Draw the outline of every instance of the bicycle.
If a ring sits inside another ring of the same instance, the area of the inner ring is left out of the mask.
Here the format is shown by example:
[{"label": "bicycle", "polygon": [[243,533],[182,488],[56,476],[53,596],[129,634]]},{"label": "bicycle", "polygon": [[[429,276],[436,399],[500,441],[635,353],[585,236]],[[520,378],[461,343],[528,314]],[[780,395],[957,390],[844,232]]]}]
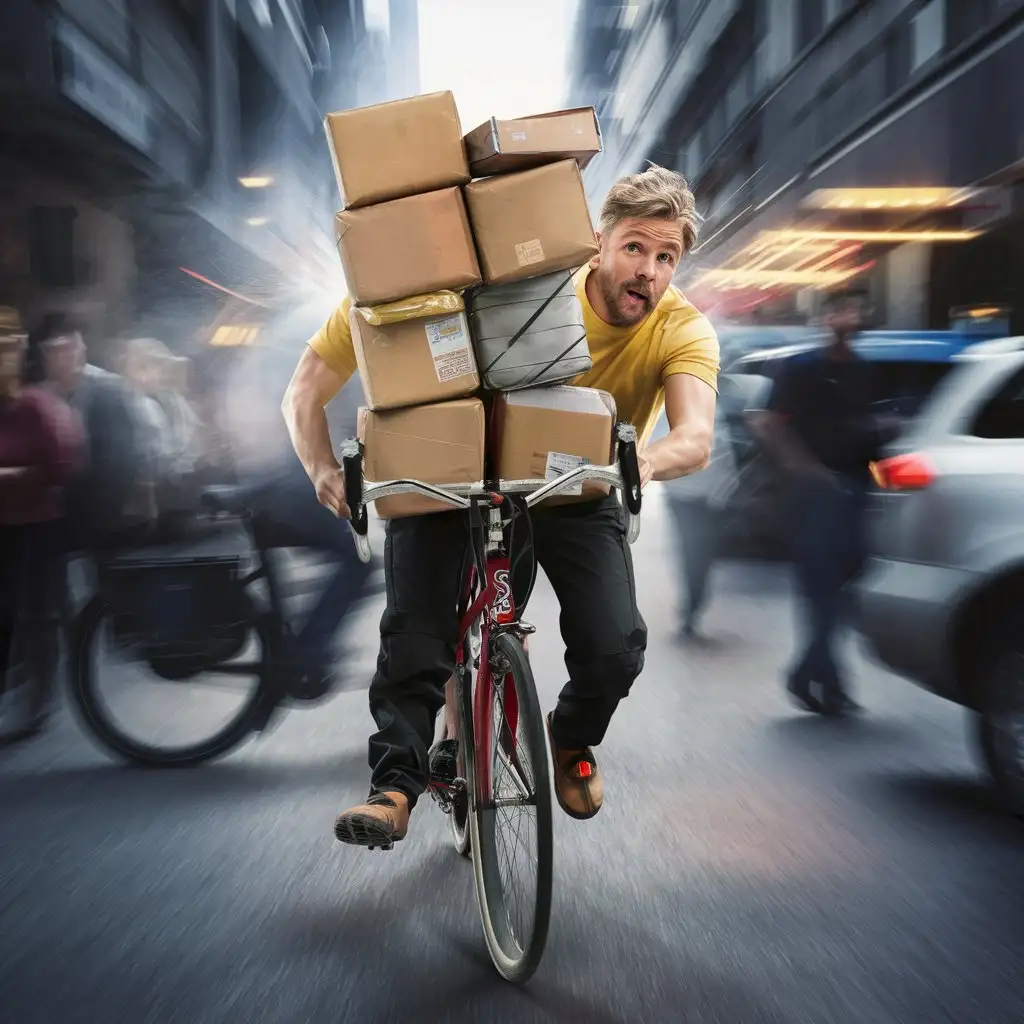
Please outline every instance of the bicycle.
[{"label": "bicycle", "polygon": [[[105,749],[124,760],[148,767],[190,767],[225,755],[252,734],[268,731],[285,706],[315,706],[334,692],[331,679],[305,677],[291,655],[293,635],[284,607],[285,588],[269,554],[272,547],[264,516],[248,510],[249,490],[241,486],[212,486],[202,490],[203,521],[214,529],[241,524],[248,542],[249,552],[189,556],[119,557],[99,562],[96,592],[72,621],[69,669],[71,702],[87,732]],[[135,698],[132,702],[151,731],[160,731],[162,743],[138,737],[139,727],[126,725],[104,699],[100,689],[111,677]],[[222,679],[212,690],[213,703],[221,705],[220,722],[211,726],[206,713],[189,715],[180,689],[211,677]],[[137,699],[139,665],[170,685],[170,700],[161,714]],[[113,626],[114,656],[102,658],[99,649],[107,625]],[[204,736],[181,740],[181,728],[202,724]],[[118,661],[128,661],[130,676],[124,683],[117,678]],[[262,580],[265,594],[255,593]],[[238,698],[228,707],[228,694]]]},{"label": "bicycle", "polygon": [[[553,864],[550,763],[547,729],[523,642],[535,629],[521,620],[513,595],[510,547],[505,538],[519,514],[515,499],[521,499],[529,523],[529,508],[586,481],[602,482],[620,490],[630,544],[638,537],[641,491],[635,428],[627,424],[616,425],[616,462],[606,466],[583,465],[551,480],[498,481],[443,487],[408,479],[370,483],[363,478],[363,450],[359,441],[348,441],[341,447],[346,497],[359,557],[370,559],[367,504],[387,496],[414,493],[433,498],[471,515],[472,558],[457,611],[460,625],[454,677],[459,772],[450,790],[431,784],[431,794],[449,816],[455,845],[460,854],[472,856],[477,899],[488,951],[498,972],[509,981],[524,982],[532,976],[542,956],[549,928]],[[533,809],[535,817],[528,842],[533,907],[528,924],[506,876],[517,863],[514,853],[502,857],[504,830],[514,809]]]}]

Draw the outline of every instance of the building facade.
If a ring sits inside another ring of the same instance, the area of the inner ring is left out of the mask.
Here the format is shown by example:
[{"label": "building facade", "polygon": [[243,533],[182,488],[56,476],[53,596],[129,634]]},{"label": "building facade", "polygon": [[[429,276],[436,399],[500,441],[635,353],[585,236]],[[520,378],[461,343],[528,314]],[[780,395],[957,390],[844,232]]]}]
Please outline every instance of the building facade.
[{"label": "building facade", "polygon": [[[3,0],[0,17],[0,303],[17,306],[28,320],[55,306],[76,311],[90,324],[97,345],[127,329],[153,331],[178,348],[215,322],[226,301],[265,310],[309,279],[341,290],[331,222],[339,199],[321,124],[325,111],[388,99],[389,48],[377,53],[366,15],[373,0]],[[417,45],[415,9],[394,1],[408,79],[408,52]]]},{"label": "building facade", "polygon": [[947,327],[953,307],[1011,308],[1014,329],[1024,330],[1024,238],[1020,182],[1024,175],[1024,68],[1024,3],[1014,0],[650,0],[617,7],[618,41],[594,30],[577,34],[577,80],[585,88],[595,66],[615,69],[603,90],[605,151],[588,172],[588,191],[596,204],[616,175],[657,162],[687,174],[705,218],[700,247],[680,274],[681,284],[726,316],[793,318],[813,311],[820,289],[855,279],[870,289],[878,321],[900,327]]}]

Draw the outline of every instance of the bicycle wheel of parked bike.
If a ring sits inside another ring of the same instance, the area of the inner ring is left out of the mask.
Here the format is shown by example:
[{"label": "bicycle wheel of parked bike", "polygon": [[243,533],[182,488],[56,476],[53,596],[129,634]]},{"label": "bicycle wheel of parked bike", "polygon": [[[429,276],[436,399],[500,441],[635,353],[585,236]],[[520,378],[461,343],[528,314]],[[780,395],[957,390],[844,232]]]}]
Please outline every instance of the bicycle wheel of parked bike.
[{"label": "bicycle wheel of parked bike", "polygon": [[98,595],[88,603],[74,622],[70,656],[71,698],[87,730],[110,752],[129,761],[151,767],[189,767],[222,755],[239,745],[252,730],[266,692],[267,630],[248,597],[230,622],[219,625],[194,642],[170,644],[139,631],[123,613],[115,613],[106,599]]},{"label": "bicycle wheel of parked bike", "polygon": [[549,928],[552,887],[552,809],[546,727],[537,696],[530,665],[519,641],[506,633],[492,639],[489,659],[493,682],[483,736],[477,731],[469,765],[474,796],[470,818],[475,879],[485,937],[492,960],[502,976],[511,981],[524,982],[534,973],[542,956]]}]

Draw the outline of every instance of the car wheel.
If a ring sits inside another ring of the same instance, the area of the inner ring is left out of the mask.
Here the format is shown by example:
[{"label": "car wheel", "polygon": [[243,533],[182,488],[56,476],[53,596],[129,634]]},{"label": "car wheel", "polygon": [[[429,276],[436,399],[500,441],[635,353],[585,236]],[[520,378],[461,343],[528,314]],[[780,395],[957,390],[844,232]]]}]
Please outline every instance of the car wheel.
[{"label": "car wheel", "polygon": [[1001,798],[1011,813],[1024,816],[1024,641],[1016,635],[993,648],[991,662],[981,681],[977,734],[978,743],[983,760],[994,781]]}]

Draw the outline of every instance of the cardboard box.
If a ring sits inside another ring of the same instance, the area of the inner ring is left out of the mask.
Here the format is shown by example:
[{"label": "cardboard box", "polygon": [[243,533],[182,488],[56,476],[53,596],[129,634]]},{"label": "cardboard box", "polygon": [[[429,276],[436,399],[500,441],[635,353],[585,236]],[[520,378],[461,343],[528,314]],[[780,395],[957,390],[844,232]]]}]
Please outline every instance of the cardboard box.
[{"label": "cardboard box", "polygon": [[466,135],[465,142],[471,172],[474,178],[528,169],[568,158],[575,159],[581,169],[585,168],[592,158],[602,151],[602,141],[596,110],[592,107],[583,107],[509,120],[492,119]]},{"label": "cardboard box", "polygon": [[351,298],[357,305],[376,305],[423,293],[462,288],[481,282],[480,269],[461,192],[458,188],[449,188],[371,206],[341,211],[336,216],[336,234],[339,251]]},{"label": "cardboard box", "polygon": [[[455,401],[384,412],[359,409],[358,436],[365,446],[364,475],[370,482],[404,478],[437,484],[469,484],[481,481],[484,473],[485,419],[483,404],[477,399],[461,399]],[[410,494],[389,497],[376,502],[377,513],[383,519],[450,510],[451,506],[420,495]]]},{"label": "cardboard box", "polygon": [[352,209],[420,193],[464,184],[470,180],[456,104],[452,92],[428,94],[381,104],[327,114],[324,123],[344,208]]},{"label": "cardboard box", "polygon": [[[613,431],[616,414],[614,399],[608,393],[595,389],[564,386],[521,390],[496,396],[492,411],[494,467],[502,480],[537,479],[552,479],[582,464],[607,465],[611,462]],[[568,501],[593,500],[609,493],[608,485],[589,481],[572,491],[548,500],[553,505]]]},{"label": "cardboard box", "polygon": [[354,349],[367,406],[372,410],[384,410],[437,402],[472,394],[479,386],[479,377],[465,313],[410,319],[382,326],[371,326],[357,308],[350,310],[350,322]]},{"label": "cardboard box", "polygon": [[473,181],[464,190],[485,280],[488,285],[501,284],[580,266],[597,253],[598,247],[578,166],[574,160],[566,160],[530,170]]}]

